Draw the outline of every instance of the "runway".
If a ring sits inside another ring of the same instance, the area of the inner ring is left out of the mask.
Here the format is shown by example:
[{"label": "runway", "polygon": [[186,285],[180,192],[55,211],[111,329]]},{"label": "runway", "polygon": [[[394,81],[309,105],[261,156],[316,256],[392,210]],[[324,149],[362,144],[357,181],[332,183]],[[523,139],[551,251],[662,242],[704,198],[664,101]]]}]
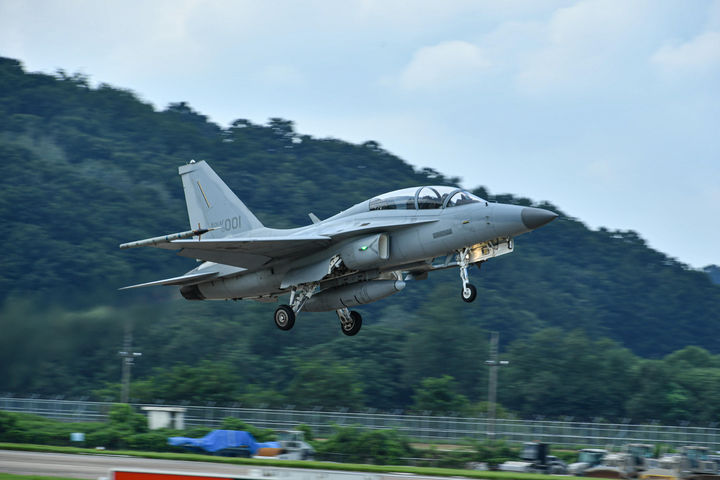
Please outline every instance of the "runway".
[{"label": "runway", "polygon": [[251,470],[259,470],[258,467],[251,467],[244,465],[233,465],[209,462],[200,462],[148,459],[144,458],[108,455],[86,455],[28,452],[22,451],[0,450],[0,472],[17,474],[51,476],[82,479],[92,479],[96,480],[101,477],[107,477],[110,470],[115,468],[159,470],[200,473],[229,474],[236,476],[255,476]]},{"label": "runway", "polygon": [[0,450],[0,472],[17,474],[61,477],[77,479],[94,479],[107,478],[111,469],[141,470],[160,471],[168,473],[188,473],[218,475],[228,475],[236,479],[259,480],[438,480],[434,477],[401,473],[377,473],[349,471],[275,467],[252,465],[235,465],[219,463],[153,459],[125,456],[87,454],[83,455]]}]

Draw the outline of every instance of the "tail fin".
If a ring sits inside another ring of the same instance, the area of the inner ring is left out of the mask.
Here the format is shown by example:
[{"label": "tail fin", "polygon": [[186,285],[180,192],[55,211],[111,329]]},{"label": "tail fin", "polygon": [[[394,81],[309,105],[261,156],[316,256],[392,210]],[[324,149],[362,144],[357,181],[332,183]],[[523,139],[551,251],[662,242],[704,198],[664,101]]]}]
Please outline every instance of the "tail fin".
[{"label": "tail fin", "polygon": [[182,179],[190,224],[193,229],[201,228],[205,229],[218,228],[204,235],[210,238],[221,238],[262,227],[262,224],[219,177],[205,161],[187,164],[179,167],[179,173]]}]

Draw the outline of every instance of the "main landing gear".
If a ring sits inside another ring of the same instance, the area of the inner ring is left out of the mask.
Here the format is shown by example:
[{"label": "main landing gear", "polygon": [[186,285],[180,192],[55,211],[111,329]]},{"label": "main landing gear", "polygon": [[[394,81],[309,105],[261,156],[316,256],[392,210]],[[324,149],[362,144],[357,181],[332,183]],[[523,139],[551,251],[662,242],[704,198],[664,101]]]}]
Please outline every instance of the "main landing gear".
[{"label": "main landing gear", "polygon": [[274,316],[274,320],[277,327],[281,330],[287,331],[293,328],[295,321],[295,313],[292,308],[288,305],[280,305],[276,310]]},{"label": "main landing gear", "polygon": [[470,254],[470,250],[466,248],[458,252],[458,261],[460,269],[460,274],[462,285],[461,297],[464,301],[469,303],[474,301],[477,295],[477,290],[475,286],[469,283],[468,274],[468,270]]},{"label": "main landing gear", "polygon": [[[308,299],[312,296],[318,285],[316,284],[302,285],[292,290],[289,305],[280,305],[276,310],[274,316],[274,320],[277,327],[281,330],[287,331],[293,328],[296,317]],[[357,311],[350,311],[346,308],[336,310],[339,319],[342,333],[348,336],[354,336],[359,332],[362,326],[362,316]]]},{"label": "main landing gear", "polygon": [[318,285],[313,283],[311,284],[302,285],[292,290],[290,301],[290,305],[280,305],[276,310],[274,316],[275,323],[278,328],[285,331],[292,329],[295,323],[296,315],[302,308],[305,303],[312,295]]},{"label": "main landing gear", "polygon": [[346,308],[344,308],[336,311],[340,321],[341,327],[341,331],[348,336],[354,336],[360,331],[362,324],[362,316],[356,311],[350,311]]}]

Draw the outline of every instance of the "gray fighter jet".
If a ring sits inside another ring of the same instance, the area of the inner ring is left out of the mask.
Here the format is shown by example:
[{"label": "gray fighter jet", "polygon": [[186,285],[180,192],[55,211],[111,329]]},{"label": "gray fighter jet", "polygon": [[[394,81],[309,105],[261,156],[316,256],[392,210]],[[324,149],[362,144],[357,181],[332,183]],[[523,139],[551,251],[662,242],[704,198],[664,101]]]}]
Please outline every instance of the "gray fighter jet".
[{"label": "gray fighter jet", "polygon": [[125,287],[132,288],[159,285],[180,285],[180,293],[188,300],[249,299],[272,302],[289,293],[289,301],[275,309],[274,322],[282,330],[291,330],[299,311],[337,311],[343,334],[351,336],[357,334],[362,324],[361,314],[348,308],[376,301],[401,291],[409,281],[425,279],[431,271],[459,266],[462,301],[473,302],[477,290],[468,280],[468,267],[513,251],[513,237],[547,224],[558,215],[543,209],[488,202],[460,188],[441,186],[416,187],[390,192],[362,202],[323,221],[310,212],[311,225],[292,229],[272,229],[264,226],[204,161],[179,166],[192,230],[123,244],[119,248],[150,246],[177,251],[178,255],[201,260],[201,264],[182,276]]}]

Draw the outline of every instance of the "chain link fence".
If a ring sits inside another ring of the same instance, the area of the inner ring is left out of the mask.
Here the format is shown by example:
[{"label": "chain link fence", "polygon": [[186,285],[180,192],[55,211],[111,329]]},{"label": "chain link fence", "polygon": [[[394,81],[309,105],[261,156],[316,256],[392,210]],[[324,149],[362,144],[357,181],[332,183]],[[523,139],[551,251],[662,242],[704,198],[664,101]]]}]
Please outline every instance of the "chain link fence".
[{"label": "chain link fence", "polygon": [[[258,427],[276,430],[291,429],[301,424],[309,425],[316,437],[326,437],[332,433],[333,425],[346,426],[357,426],[368,429],[394,429],[415,441],[430,443],[457,443],[466,439],[483,440],[489,439],[494,431],[494,438],[514,443],[529,441],[543,441],[559,446],[584,446],[601,447],[616,446],[628,443],[651,443],[671,446],[694,445],[706,446],[714,450],[720,450],[720,429],[715,426],[707,427],[644,425],[624,423],[597,423],[565,421],[496,419],[494,429],[489,429],[489,419],[436,416],[405,415],[370,413],[283,410],[229,407],[199,406],[180,406],[186,409],[184,420],[186,427],[204,426],[214,428],[219,428],[226,417],[233,417]],[[31,413],[64,421],[104,421],[109,410],[113,404],[109,402],[94,402],[58,399],[18,398],[0,396],[0,410]],[[142,406],[158,407],[162,405],[132,404],[139,411]]]}]

